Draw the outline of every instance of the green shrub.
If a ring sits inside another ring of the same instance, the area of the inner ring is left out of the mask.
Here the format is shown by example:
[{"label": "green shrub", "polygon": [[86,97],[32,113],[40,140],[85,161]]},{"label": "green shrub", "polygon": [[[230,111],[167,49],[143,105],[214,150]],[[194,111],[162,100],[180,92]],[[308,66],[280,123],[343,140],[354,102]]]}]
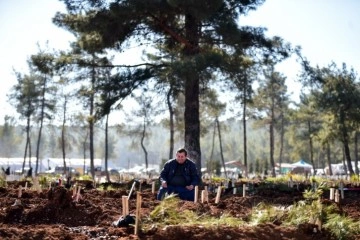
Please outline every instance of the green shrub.
[{"label": "green shrub", "polygon": [[360,233],[360,225],[358,221],[354,221],[354,220],[348,217],[342,216],[338,214],[329,214],[327,218],[327,222],[324,224],[324,228],[328,230],[336,239],[341,240],[349,239],[353,239],[355,235]]},{"label": "green shrub", "polygon": [[284,208],[277,207],[269,204],[261,203],[255,207],[253,208],[250,220],[251,225],[257,225],[263,223],[269,223],[282,222],[284,218],[285,214]]}]

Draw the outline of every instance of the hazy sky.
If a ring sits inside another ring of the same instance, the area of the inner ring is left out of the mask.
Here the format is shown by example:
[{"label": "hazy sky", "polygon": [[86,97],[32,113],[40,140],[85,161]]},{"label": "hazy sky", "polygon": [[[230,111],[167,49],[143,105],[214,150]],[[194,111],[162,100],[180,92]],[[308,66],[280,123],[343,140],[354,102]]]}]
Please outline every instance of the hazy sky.
[{"label": "hazy sky", "polygon": [[64,30],[57,27],[52,23],[52,18],[56,12],[65,10],[64,4],[57,0],[0,0],[0,32],[2,36],[0,39],[0,79],[1,83],[0,92],[0,124],[3,124],[5,114],[11,114],[17,112],[7,102],[7,95],[11,87],[17,83],[17,81],[13,73],[13,69],[22,73],[28,73],[28,69],[27,60],[31,54],[36,54],[38,51],[38,42],[42,48],[49,40],[48,47],[58,49],[68,49],[69,42],[72,38],[72,35]]},{"label": "hazy sky", "polygon": [[[302,46],[304,56],[308,58],[313,65],[327,66],[332,60],[339,65],[344,62],[358,72],[360,71],[360,16],[358,12],[360,8],[360,0],[268,0],[257,10],[244,17],[240,18],[240,25],[262,26],[268,29],[267,36],[277,35],[294,45]],[[20,72],[27,73],[27,60],[30,55],[38,52],[37,43],[44,47],[47,40],[50,48],[59,49],[67,49],[70,42],[73,38],[71,34],[55,26],[51,20],[57,11],[64,12],[64,4],[57,0],[0,0],[0,31],[3,37],[0,38],[0,79],[1,83],[0,92],[0,123],[1,125],[5,114],[11,114],[15,112],[7,102],[7,95],[10,89],[17,82],[13,73],[13,68]],[[293,84],[300,67],[293,58],[280,65],[277,69],[288,77],[289,90],[298,93],[299,85]]]},{"label": "hazy sky", "polygon": [[[360,71],[360,61],[359,57],[360,51],[360,15],[357,13],[360,8],[360,1],[356,0],[269,0],[256,11],[250,13],[249,16],[239,21],[245,24],[267,27],[269,36],[277,35],[294,45],[299,45],[302,47],[304,56],[308,58],[313,65],[327,66],[332,60],[339,65],[344,62],[349,66],[351,66]],[[287,71],[291,76],[292,69],[284,68],[283,71]]]}]

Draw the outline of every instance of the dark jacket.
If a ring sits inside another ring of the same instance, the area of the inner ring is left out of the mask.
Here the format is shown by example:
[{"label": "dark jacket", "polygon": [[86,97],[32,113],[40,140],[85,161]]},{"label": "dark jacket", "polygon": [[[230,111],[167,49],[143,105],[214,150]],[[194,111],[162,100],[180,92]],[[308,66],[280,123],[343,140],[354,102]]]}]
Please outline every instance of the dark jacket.
[{"label": "dark jacket", "polygon": [[[196,166],[194,162],[188,159],[187,158],[183,164],[185,165],[184,170],[183,176],[184,176],[187,186],[191,185],[195,186],[199,184],[199,178]],[[176,168],[178,164],[176,160],[177,159],[171,159],[165,163],[163,168],[160,174],[160,180],[161,182],[165,181],[168,182],[173,178],[176,171]]]}]

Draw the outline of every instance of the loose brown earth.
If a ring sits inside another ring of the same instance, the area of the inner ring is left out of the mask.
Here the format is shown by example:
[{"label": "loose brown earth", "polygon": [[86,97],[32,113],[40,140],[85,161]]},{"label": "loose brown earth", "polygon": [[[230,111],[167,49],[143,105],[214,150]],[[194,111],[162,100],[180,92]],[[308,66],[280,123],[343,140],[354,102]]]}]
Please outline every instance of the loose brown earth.
[{"label": "loose brown earth", "polygon": [[[25,183],[15,183],[7,188],[0,188],[0,239],[61,239],[66,240],[74,239],[78,240],[93,239],[154,239],[158,240],[197,239],[229,240],[234,239],[284,239],[319,240],[332,239],[328,231],[314,231],[315,225],[302,225],[298,227],[285,227],[277,223],[262,224],[255,227],[233,227],[221,226],[210,228],[206,228],[202,226],[178,226],[154,227],[146,231],[140,229],[138,235],[134,235],[134,226],[122,227],[115,227],[111,224],[122,216],[122,195],[128,195],[131,183],[118,186],[117,190],[96,190],[88,186],[83,185],[81,192],[81,197],[77,203],[72,197],[73,192],[63,187],[56,186],[50,190],[44,190],[40,192],[30,189],[23,191],[21,198],[18,198],[19,185]],[[244,197],[240,194],[231,194],[223,195],[219,203],[215,204],[215,194],[209,195],[209,203],[198,203],[179,201],[178,211],[192,210],[199,214],[207,214],[217,218],[227,214],[246,220],[249,218],[252,208],[261,202],[288,206],[302,199],[302,192],[298,190],[287,192],[283,192],[276,189],[266,188],[251,195]],[[151,191],[151,185],[143,184],[140,192],[142,197],[141,218],[145,219],[156,206],[160,203]],[[360,207],[358,203],[356,194],[349,194],[338,207],[343,214],[354,219],[360,219]],[[136,194],[130,198],[129,210],[131,215],[136,213]],[[20,205],[14,204],[17,199],[21,201]]]}]

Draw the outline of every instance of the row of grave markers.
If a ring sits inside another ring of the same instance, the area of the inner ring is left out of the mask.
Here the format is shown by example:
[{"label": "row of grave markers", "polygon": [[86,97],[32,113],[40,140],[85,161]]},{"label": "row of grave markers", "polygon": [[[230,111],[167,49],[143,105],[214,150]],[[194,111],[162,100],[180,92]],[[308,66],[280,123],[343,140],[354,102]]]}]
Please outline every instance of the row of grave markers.
[{"label": "row of grave markers", "polygon": [[[142,197],[140,191],[139,192],[138,190],[136,199],[135,222],[134,234],[137,235],[139,230],[139,222],[141,209]],[[135,181],[132,186],[128,195],[123,195],[122,198],[122,214],[124,217],[128,215],[129,215],[129,200],[133,191],[134,191],[135,185]],[[203,191],[202,189],[201,194],[201,201],[202,203],[207,202],[209,202],[208,197],[209,195],[207,186],[205,186]],[[221,195],[222,190],[222,186],[218,186],[217,191],[216,200],[215,198],[215,203],[219,203]],[[199,188],[198,186],[195,186],[194,192],[195,191],[194,203],[198,202]],[[243,197],[247,196],[246,195],[246,184],[243,184]],[[155,182],[152,182],[152,193],[155,194]],[[235,187],[232,194],[236,194],[236,188]]]},{"label": "row of grave markers", "polygon": [[[206,186],[204,186],[204,190],[201,191],[201,203],[207,202],[209,201],[208,198],[209,194],[208,193],[208,187]],[[218,203],[220,200],[222,189],[223,188],[222,186],[218,186],[216,193],[217,193],[215,200],[215,203]],[[199,186],[195,186],[194,191],[194,201],[195,203],[198,202],[199,190]],[[243,188],[242,186],[243,192],[243,197],[246,197],[246,184],[243,184]],[[155,182],[152,182],[152,193],[155,194]],[[233,187],[233,194],[235,195],[237,192],[237,188],[235,187]]]},{"label": "row of grave markers", "polygon": [[[344,183],[341,181],[338,188],[335,188],[335,186],[330,187],[330,194],[329,199],[335,201],[337,203],[341,202],[340,201],[340,198],[343,199],[345,198],[344,193]],[[292,188],[293,187],[295,183],[294,183],[291,178],[288,185]],[[316,189],[318,184],[314,183],[313,186],[314,189]],[[297,184],[298,186],[298,183]]]},{"label": "row of grave markers", "polygon": [[[329,195],[330,200],[334,200],[337,203],[341,202],[340,201],[340,196],[342,200],[343,198],[344,200],[344,186],[343,182],[340,182],[339,185],[339,189],[335,189],[335,187],[331,187],[330,190],[330,197]],[[339,192],[340,190],[340,194]]]}]

